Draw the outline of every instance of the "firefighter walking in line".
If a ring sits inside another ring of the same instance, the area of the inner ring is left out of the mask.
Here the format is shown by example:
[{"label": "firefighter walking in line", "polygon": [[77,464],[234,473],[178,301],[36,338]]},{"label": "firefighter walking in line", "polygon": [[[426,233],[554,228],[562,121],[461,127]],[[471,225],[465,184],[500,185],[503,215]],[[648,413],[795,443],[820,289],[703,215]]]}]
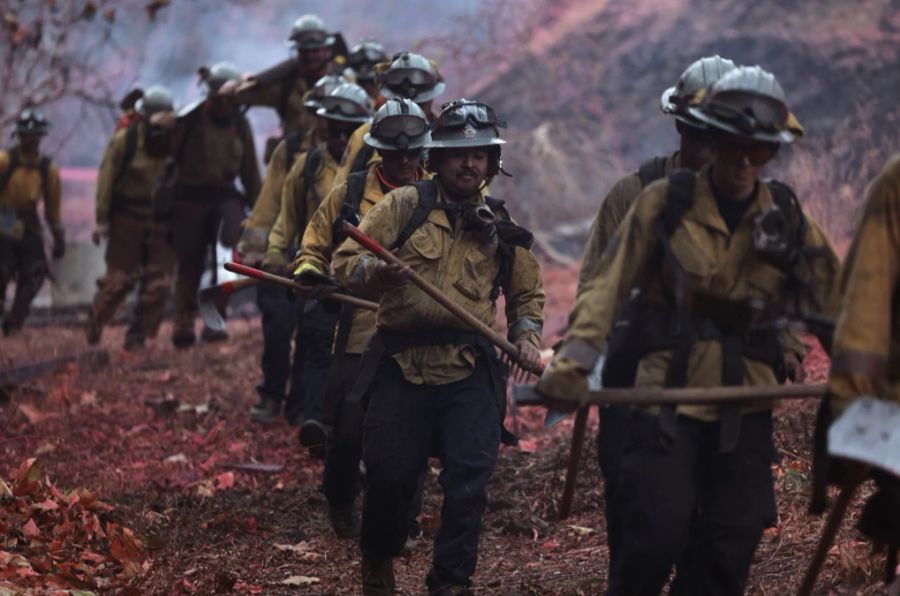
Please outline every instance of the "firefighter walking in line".
[{"label": "firefighter walking in line", "polygon": [[[51,125],[37,109],[30,108],[22,111],[16,122],[14,134],[18,142],[12,149],[0,151],[0,314],[3,318],[2,329],[5,337],[20,332],[33,301],[49,272],[44,250],[42,226],[38,217],[38,204],[43,200],[44,217],[52,235],[53,242],[52,255],[55,260],[65,255],[65,237],[60,215],[61,186],[58,168],[49,157],[40,152],[40,143],[49,131]],[[16,290],[11,307],[7,310],[4,305],[7,287],[10,281],[15,282]]]},{"label": "firefighter walking in line", "polygon": [[[637,360],[635,387],[710,387],[724,385],[774,385],[785,378],[780,329],[768,316],[789,311],[795,315],[833,314],[837,301],[838,260],[823,233],[804,212],[787,186],[763,182],[759,174],[781,145],[795,140],[783,91],[773,76],[756,66],[732,69],[711,86],[698,106],[689,108],[689,114],[707,125],[712,135],[713,162],[696,173],[680,169],[642,191],[604,251],[594,276],[587,281],[570,317],[570,326],[562,346],[538,384],[538,390],[560,405],[585,398],[587,379],[632,288],[639,287],[646,293],[645,309],[634,317],[632,353]],[[627,418],[626,440],[616,492],[615,512],[622,529],[607,592],[611,595],[659,595],[676,565],[672,594],[743,594],[756,547],[764,529],[775,521],[774,486],[770,467],[774,459],[771,402],[745,405],[632,408]]]},{"label": "firefighter walking in line", "polygon": [[159,121],[174,111],[173,99],[167,88],[153,85],[136,103],[135,108],[139,118],[113,135],[104,153],[97,178],[95,244],[100,244],[101,239],[108,238],[105,257],[107,269],[98,286],[86,332],[87,343],[92,346],[99,343],[104,325],[108,323],[134,286],[138,283],[138,296],[131,322],[126,332],[124,346],[126,350],[142,349],[146,338],[155,337],[163,317],[165,305],[173,284],[176,261],[171,234],[171,221],[174,205],[164,202],[158,191],[167,171],[167,161],[172,153],[170,129]]}]

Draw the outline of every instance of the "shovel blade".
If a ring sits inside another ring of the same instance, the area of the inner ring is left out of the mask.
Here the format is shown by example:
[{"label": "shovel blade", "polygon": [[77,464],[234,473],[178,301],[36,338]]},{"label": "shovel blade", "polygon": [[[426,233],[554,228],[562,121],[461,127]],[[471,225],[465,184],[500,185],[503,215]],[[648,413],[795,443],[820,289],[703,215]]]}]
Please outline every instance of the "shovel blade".
[{"label": "shovel blade", "polygon": [[896,476],[900,477],[900,404],[868,396],[864,396],[856,400],[831,426],[828,433],[828,453],[833,456],[854,460],[878,468]]}]

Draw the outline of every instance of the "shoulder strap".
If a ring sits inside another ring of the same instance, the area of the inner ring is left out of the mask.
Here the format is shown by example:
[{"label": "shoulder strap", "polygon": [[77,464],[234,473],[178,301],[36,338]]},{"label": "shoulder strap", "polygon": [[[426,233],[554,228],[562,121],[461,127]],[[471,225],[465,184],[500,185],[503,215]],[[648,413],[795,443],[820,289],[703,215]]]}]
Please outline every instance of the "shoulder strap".
[{"label": "shoulder strap", "polygon": [[355,156],[350,168],[351,173],[366,171],[368,162],[372,157],[374,153],[374,148],[369,145],[364,145]]},{"label": "shoulder strap", "polygon": [[278,106],[277,107],[277,112],[280,118],[283,120],[288,106],[288,101],[296,85],[299,76],[295,68],[285,79],[281,86]]},{"label": "shoulder strap", "polygon": [[16,169],[20,166],[20,156],[17,148],[13,148],[8,151],[9,161],[6,170],[0,176],[0,193],[4,190]]},{"label": "shoulder strap", "polygon": [[306,155],[306,161],[303,170],[302,175],[304,179],[305,189],[307,195],[311,194],[315,204],[318,204],[320,198],[317,195],[315,188],[315,176],[319,168],[321,161],[321,152],[319,147],[315,146],[310,148]]},{"label": "shoulder strap", "polygon": [[666,239],[675,231],[684,214],[693,204],[695,183],[696,179],[695,173],[687,169],[680,168],[671,172],[668,177],[669,184],[664,207],[660,215]]},{"label": "shoulder strap", "polygon": [[655,181],[665,178],[666,174],[665,169],[668,157],[654,157],[642,163],[639,167],[638,174],[642,189]]},{"label": "shoulder strap", "polygon": [[436,208],[437,188],[435,183],[431,180],[421,180],[414,183],[419,195],[419,199],[413,212],[409,220],[399,234],[392,248],[394,250],[401,248],[417,229],[422,226],[427,219],[431,211]]},{"label": "shoulder strap", "polygon": [[45,155],[41,156],[39,164],[39,170],[42,186],[42,191],[46,194],[48,190],[48,183],[50,166],[52,162],[51,158]]},{"label": "shoulder strap", "polygon": [[352,212],[358,214],[365,188],[366,179],[368,175],[368,171],[351,173],[347,178],[347,194],[345,200],[345,204],[350,208]]},{"label": "shoulder strap", "polygon": [[802,244],[806,234],[807,225],[804,213],[794,190],[787,184],[775,179],[770,179],[765,181],[773,198],[773,202],[785,215],[794,236],[794,241]]},{"label": "shoulder strap", "polygon": [[127,129],[125,135],[125,151],[122,163],[118,171],[114,180],[114,185],[121,181],[132,162],[136,153],[138,128],[136,123],[132,123]]},{"label": "shoulder strap", "polygon": [[295,157],[300,150],[302,138],[298,130],[288,134],[284,137],[285,145],[286,171],[289,171],[293,164]]}]

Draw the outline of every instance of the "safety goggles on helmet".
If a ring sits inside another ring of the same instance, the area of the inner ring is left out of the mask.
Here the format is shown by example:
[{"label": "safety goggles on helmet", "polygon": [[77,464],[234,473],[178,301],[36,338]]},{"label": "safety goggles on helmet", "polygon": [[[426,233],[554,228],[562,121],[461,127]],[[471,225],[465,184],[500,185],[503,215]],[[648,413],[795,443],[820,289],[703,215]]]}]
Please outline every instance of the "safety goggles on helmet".
[{"label": "safety goggles on helmet", "polygon": [[321,100],[321,107],[318,111],[317,114],[326,118],[345,118],[367,120],[370,115],[365,106],[341,97],[329,96]]},{"label": "safety goggles on helmet", "polygon": [[775,129],[783,127],[788,118],[788,107],[783,103],[764,96],[744,96],[733,103],[729,101],[727,97],[719,97],[710,100],[705,109],[708,114],[730,125],[743,132],[750,133],[762,129]]},{"label": "safety goggles on helmet", "polygon": [[388,142],[392,142],[405,137],[408,139],[420,136],[424,134],[428,131],[428,124],[424,119],[418,116],[410,114],[400,114],[402,115],[388,116],[374,123],[370,131],[373,136],[377,138]]},{"label": "safety goggles on helmet", "polygon": [[15,132],[18,134],[36,134],[43,135],[47,133],[50,127],[49,123],[40,111],[30,108],[22,111],[16,123]]},{"label": "safety goggles on helmet", "polygon": [[390,69],[384,73],[382,80],[384,86],[397,89],[410,88],[421,90],[429,89],[433,87],[438,83],[437,79],[433,73],[421,69],[413,68],[397,68]]},{"label": "safety goggles on helmet", "polygon": [[356,68],[362,65],[384,61],[387,57],[380,45],[371,44],[361,44],[355,48],[349,55],[347,61],[351,67]]},{"label": "safety goggles on helmet", "polygon": [[432,130],[462,128],[469,122],[478,128],[492,127],[505,128],[507,123],[498,119],[493,109],[489,106],[480,102],[464,102],[444,104],[442,112],[432,124]]}]

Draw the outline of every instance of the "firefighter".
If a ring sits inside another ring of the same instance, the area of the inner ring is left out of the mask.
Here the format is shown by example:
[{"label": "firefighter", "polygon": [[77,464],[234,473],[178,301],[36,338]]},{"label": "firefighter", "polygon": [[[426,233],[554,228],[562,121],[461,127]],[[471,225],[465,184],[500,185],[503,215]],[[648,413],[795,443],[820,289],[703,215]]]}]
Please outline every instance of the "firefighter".
[{"label": "firefighter", "polygon": [[382,94],[376,82],[375,66],[390,59],[383,45],[374,40],[367,39],[353,47],[349,53],[347,63],[355,78],[355,82],[366,90],[376,109],[381,107],[386,98]]},{"label": "firefighter", "polygon": [[[283,412],[289,423],[299,425],[302,419],[304,392],[302,351],[295,351],[292,358],[291,349],[292,339],[300,329],[300,312],[296,304],[282,288],[261,283],[256,289],[256,301],[262,317],[263,352],[261,357],[262,379],[257,388],[260,400],[250,408],[250,420],[270,424],[275,422],[284,405]],[[272,154],[259,195],[249,216],[243,223],[243,230],[237,249],[243,263],[253,266],[260,266],[266,256],[269,235],[281,211],[281,195],[287,175],[296,161],[304,156],[311,146],[318,146],[325,137],[321,124],[302,137],[299,132],[290,133],[281,140]],[[321,106],[321,99],[347,80],[337,75],[327,75],[319,80],[304,101],[305,108],[315,113]]]},{"label": "firefighter", "polygon": [[[0,314],[3,318],[2,328],[4,335],[9,336],[20,331],[29,312],[32,301],[40,290],[48,273],[48,265],[45,257],[42,228],[38,216],[38,204],[43,200],[44,217],[53,238],[52,256],[56,260],[65,255],[65,239],[60,214],[60,181],[59,170],[50,157],[40,152],[40,143],[50,128],[50,124],[39,110],[30,108],[22,111],[16,122],[14,134],[18,142],[12,149],[0,151]],[[5,294],[10,281],[15,282],[16,290],[11,308],[5,312]]]},{"label": "firefighter", "polygon": [[157,191],[167,172],[167,162],[172,152],[170,129],[162,123],[175,109],[170,91],[163,86],[153,86],[136,102],[135,109],[139,117],[127,127],[116,131],[105,150],[98,175],[96,201],[96,227],[92,237],[98,246],[103,238],[109,238],[106,250],[106,272],[99,282],[86,332],[87,344],[98,344],[104,327],[137,283],[138,287],[137,303],[125,337],[125,350],[142,349],[146,338],[155,337],[163,317],[166,302],[171,292],[176,261],[171,234],[172,203],[164,204]]},{"label": "firefighter", "polygon": [[[173,190],[174,202],[173,240],[178,262],[175,290],[175,308],[172,343],[179,348],[191,347],[196,340],[194,325],[198,310],[197,291],[205,268],[209,260],[215,261],[215,248],[220,238],[225,246],[235,246],[244,207],[258,195],[261,184],[251,127],[231,96],[217,93],[225,83],[240,78],[235,66],[223,61],[213,66],[205,76],[206,99],[186,114],[180,114],[175,124],[173,144],[176,173]],[[202,338],[208,342],[228,338],[226,333],[204,328]],[[236,188],[234,181],[240,178],[242,191]]]},{"label": "firefighter", "polygon": [[[300,281],[317,280],[318,276],[330,274],[333,251],[344,237],[335,230],[345,218],[358,223],[390,191],[429,177],[420,165],[424,151],[431,141],[427,117],[417,104],[405,98],[393,98],[381,107],[376,114],[365,142],[377,151],[382,161],[370,164],[365,172],[351,174],[348,180],[334,188],[314,213],[304,234],[295,274]],[[341,538],[355,538],[360,530],[354,503],[360,490],[361,428],[364,396],[351,393],[365,346],[375,331],[375,316],[372,312],[343,305],[341,311],[325,397],[324,424],[331,427],[324,470],[323,490],[328,501],[330,523],[336,535]],[[418,535],[418,528],[412,527],[410,535]]]},{"label": "firefighter", "polygon": [[[617,315],[634,287],[643,288],[646,307],[635,319],[633,354],[637,361],[635,387],[709,387],[723,385],[773,385],[785,379],[781,335],[771,316],[833,314],[836,304],[839,262],[822,231],[804,212],[788,186],[761,181],[761,171],[782,145],[796,140],[783,90],[772,75],[758,67],[739,67],[727,72],[707,90],[700,104],[688,112],[707,126],[712,136],[712,162],[696,173],[680,169],[641,192],[606,247],[593,277],[586,282],[571,314],[569,328],[561,348],[538,383],[538,390],[559,406],[572,406],[587,396],[587,374],[593,369]],[[659,594],[676,565],[672,594],[743,594],[754,552],[764,529],[775,522],[771,401],[743,405],[631,408],[626,421],[627,444],[622,456],[614,507],[623,529],[610,573],[608,595]]]},{"label": "firefighter", "polygon": [[[290,273],[290,258],[294,254],[310,217],[332,188],[340,157],[352,132],[370,119],[370,103],[364,90],[357,85],[344,83],[338,86],[326,97],[322,99],[317,114],[325,131],[323,141],[298,157],[285,179],[281,195],[281,209],[268,237],[266,254],[261,267],[271,272],[283,275]],[[295,344],[295,368],[303,364],[303,399],[300,441],[302,445],[315,449],[315,455],[324,456],[324,440],[321,436],[321,412],[325,381],[331,358],[331,346],[336,318],[320,301],[311,300],[293,307],[302,309]],[[281,403],[275,393],[266,391],[251,413],[259,412],[271,417],[277,416]],[[285,330],[273,330],[273,333],[284,334]]]},{"label": "firefighter", "polygon": [[486,486],[493,469],[501,440],[505,392],[504,372],[492,345],[407,281],[412,272],[418,273],[487,325],[495,324],[497,296],[504,292],[510,339],[518,346],[521,360],[531,367],[538,364],[544,297],[538,264],[530,249],[531,234],[511,222],[503,202],[482,195],[485,182],[500,171],[499,123],[492,109],[481,103],[462,100],[448,104],[433,125],[428,167],[436,177],[391,191],[363,218],[359,229],[396,252],[407,266],[385,265],[352,239],[344,242],[334,255],[337,278],[356,293],[382,296],[376,319],[376,331],[359,371],[362,381],[373,378],[363,429],[363,453],[366,475],[361,534],[363,594],[370,595],[391,594],[394,588],[392,558],[401,552],[408,535],[409,513],[430,452],[439,458],[443,467],[439,479],[444,498],[440,529],[435,539],[433,564],[426,581],[430,594],[454,594],[469,589],[476,565],[481,519],[486,503]]}]

